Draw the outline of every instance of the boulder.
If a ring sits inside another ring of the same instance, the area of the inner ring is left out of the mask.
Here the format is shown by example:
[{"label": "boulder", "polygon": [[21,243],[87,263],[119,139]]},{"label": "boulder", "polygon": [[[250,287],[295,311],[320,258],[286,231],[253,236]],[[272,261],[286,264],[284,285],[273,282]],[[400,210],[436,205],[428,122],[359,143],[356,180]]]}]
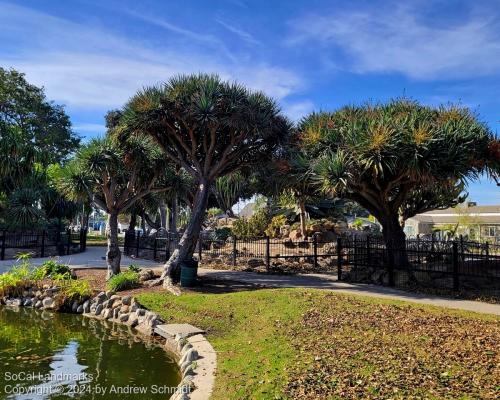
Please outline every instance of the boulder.
[{"label": "boulder", "polygon": [[155,275],[153,270],[149,269],[145,270],[141,270],[141,271],[139,274],[139,280],[140,282],[144,282],[155,278]]},{"label": "boulder", "polygon": [[48,309],[52,309],[55,307],[55,303],[54,299],[50,297],[47,297],[42,300],[42,302],[43,308]]}]

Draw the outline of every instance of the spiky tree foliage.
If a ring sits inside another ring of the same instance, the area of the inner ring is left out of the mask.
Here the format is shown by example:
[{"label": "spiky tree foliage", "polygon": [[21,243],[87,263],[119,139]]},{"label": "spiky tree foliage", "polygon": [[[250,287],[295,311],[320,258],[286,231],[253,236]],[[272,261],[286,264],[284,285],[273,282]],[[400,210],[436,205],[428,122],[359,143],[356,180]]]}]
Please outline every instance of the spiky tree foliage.
[{"label": "spiky tree foliage", "polygon": [[220,208],[230,217],[235,217],[232,208],[238,201],[243,194],[246,186],[247,186],[247,178],[239,171],[217,178],[213,187],[213,192]]},{"label": "spiky tree foliage", "polygon": [[277,164],[277,173],[275,177],[278,181],[279,187],[289,193],[295,202],[300,219],[300,228],[303,238],[307,238],[306,221],[307,215],[306,208],[306,204],[318,201],[323,197],[319,191],[317,186],[312,178],[313,173],[310,167],[311,161],[303,148],[291,147],[288,152],[287,157]]},{"label": "spiky tree foliage", "polygon": [[124,108],[120,136],[135,135],[152,137],[159,145],[167,157],[195,178],[197,187],[190,221],[185,230],[178,247],[166,265],[164,277],[172,275],[180,262],[192,257],[206,210],[210,189],[217,178],[240,169],[244,166],[259,163],[273,155],[287,135],[290,123],[281,115],[278,107],[274,101],[260,92],[251,92],[241,85],[222,81],[218,76],[201,74],[174,77],[161,86],[146,88],[135,95]]},{"label": "spiky tree foliage", "polygon": [[336,196],[354,200],[376,217],[383,227],[383,234],[386,241],[393,241],[395,245],[403,247],[405,238],[400,218],[408,218],[421,211],[453,205],[459,200],[460,190],[456,183],[478,178],[487,165],[486,155],[489,143],[493,138],[487,127],[481,122],[468,109],[451,105],[436,108],[422,105],[408,99],[399,99],[383,104],[344,107],[334,112],[314,113],[302,121],[299,128],[298,146],[305,149],[317,159],[312,164],[316,181],[324,190]]},{"label": "spiky tree foliage", "polygon": [[94,139],[80,149],[73,160],[68,163],[61,171],[57,180],[59,189],[69,198],[74,200],[86,198],[95,205],[108,213],[108,248],[106,256],[108,269],[108,278],[120,272],[121,253],[118,244],[118,215],[127,211],[137,201],[152,193],[161,192],[168,190],[164,177],[169,168],[158,148],[148,138],[131,138],[119,143],[107,137],[103,139]]}]

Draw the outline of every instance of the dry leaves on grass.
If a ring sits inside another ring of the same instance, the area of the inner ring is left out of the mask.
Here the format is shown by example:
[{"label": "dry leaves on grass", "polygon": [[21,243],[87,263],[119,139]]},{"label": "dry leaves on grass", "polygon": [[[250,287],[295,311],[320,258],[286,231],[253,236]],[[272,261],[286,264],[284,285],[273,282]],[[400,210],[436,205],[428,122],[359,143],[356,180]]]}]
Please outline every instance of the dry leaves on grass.
[{"label": "dry leaves on grass", "polygon": [[331,296],[329,302],[322,302],[314,305],[303,316],[302,325],[292,328],[289,333],[293,344],[302,355],[289,373],[291,377],[286,390],[288,395],[293,399],[360,398],[396,398],[413,399],[436,398],[470,398],[495,399],[500,397],[500,322],[473,318],[408,306],[368,303],[352,298],[339,302],[339,297]]}]

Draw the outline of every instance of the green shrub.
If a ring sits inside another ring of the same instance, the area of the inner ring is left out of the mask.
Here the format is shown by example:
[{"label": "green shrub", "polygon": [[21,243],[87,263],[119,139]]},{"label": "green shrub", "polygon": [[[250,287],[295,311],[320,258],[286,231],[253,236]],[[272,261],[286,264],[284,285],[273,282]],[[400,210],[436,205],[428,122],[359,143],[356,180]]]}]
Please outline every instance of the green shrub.
[{"label": "green shrub", "polygon": [[17,260],[22,262],[21,263],[12,267],[9,271],[0,275],[0,296],[21,295],[24,290],[29,287],[35,286],[37,282],[44,278],[43,277],[38,268],[33,268],[31,264],[31,253],[19,253]]},{"label": "green shrub", "polygon": [[116,275],[110,278],[107,284],[108,289],[114,291],[119,291],[131,289],[137,287],[139,284],[139,273],[132,271],[127,271]]},{"label": "green shrub", "polygon": [[53,278],[59,275],[71,276],[71,270],[68,266],[55,262],[57,261],[50,260],[43,263],[39,269],[43,275],[43,277],[49,277]]},{"label": "green shrub", "polygon": [[266,235],[272,238],[278,237],[280,234],[281,227],[282,227],[288,223],[287,219],[285,215],[281,214],[282,215],[278,215],[274,216],[265,231]]},{"label": "green shrub", "polygon": [[141,269],[138,265],[132,264],[128,267],[128,271],[135,272],[135,273],[139,273],[141,270]]},{"label": "green shrub", "polygon": [[60,280],[61,285],[61,289],[60,296],[62,296],[62,302],[67,302],[76,300],[81,301],[87,299],[92,295],[92,291],[89,282],[85,280],[65,279]]},{"label": "green shrub", "polygon": [[232,231],[236,237],[243,239],[250,239],[264,236],[268,223],[267,215],[265,210],[259,210],[251,217],[247,219],[245,218],[240,218],[234,222]]},{"label": "green shrub", "polygon": [[231,228],[227,227],[222,227],[224,228],[220,228],[216,229],[215,234],[216,240],[226,241],[232,234],[232,232]]}]

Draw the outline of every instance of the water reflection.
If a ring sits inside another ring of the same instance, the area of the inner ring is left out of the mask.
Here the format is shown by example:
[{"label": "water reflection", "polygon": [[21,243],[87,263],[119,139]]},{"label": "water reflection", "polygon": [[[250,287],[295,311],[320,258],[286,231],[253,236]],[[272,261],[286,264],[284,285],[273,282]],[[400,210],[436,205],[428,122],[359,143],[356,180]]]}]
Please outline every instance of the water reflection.
[{"label": "water reflection", "polygon": [[0,307],[0,399],[109,399],[168,399],[172,390],[178,383],[180,378],[176,364],[154,341],[144,343],[122,326],[71,315],[40,312],[30,309],[16,309]]}]

